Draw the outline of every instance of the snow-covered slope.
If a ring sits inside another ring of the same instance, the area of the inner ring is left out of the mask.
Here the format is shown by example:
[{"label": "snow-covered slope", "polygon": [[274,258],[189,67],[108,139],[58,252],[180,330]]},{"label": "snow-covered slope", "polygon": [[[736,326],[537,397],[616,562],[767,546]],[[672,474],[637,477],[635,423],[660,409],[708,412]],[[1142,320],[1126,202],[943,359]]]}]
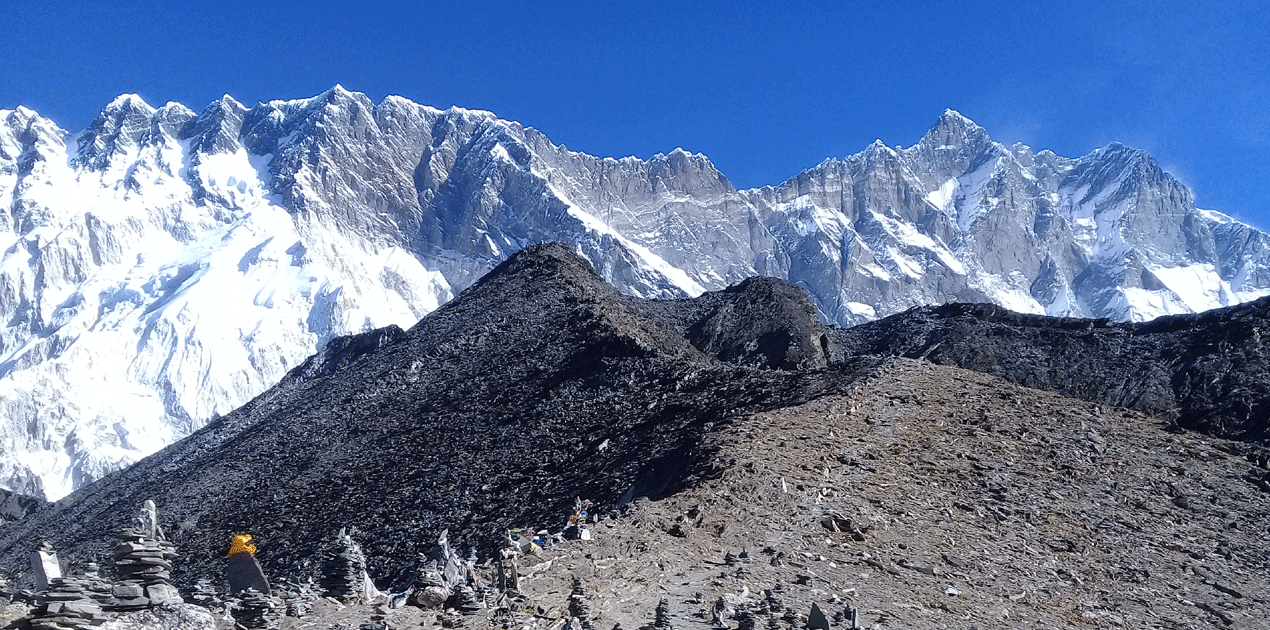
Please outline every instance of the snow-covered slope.
[{"label": "snow-covered slope", "polygon": [[621,290],[644,297],[690,296],[760,274],[784,277],[807,289],[827,321],[847,325],[926,303],[987,299],[1021,311],[1134,320],[1210,308],[1270,294],[1267,236],[1220,213],[1195,209],[1190,193],[1143,152],[1114,144],[1077,160],[994,143],[982,128],[949,110],[920,142],[904,150],[876,143],[847,159],[831,159],[777,186],[738,192],[706,157],[678,150],[646,160],[592,157],[554,144],[539,132],[476,110],[437,110],[393,96],[378,104],[338,86],[315,98],[243,106],[226,96],[196,113],[174,102],[155,109],[134,95],[120,96],[84,131],[74,136],[23,107],[0,115],[0,419],[0,486],[53,498],[169,443],[255,396],[332,337],[394,323],[405,327],[456,294],[513,251],[537,241],[569,241]]}]

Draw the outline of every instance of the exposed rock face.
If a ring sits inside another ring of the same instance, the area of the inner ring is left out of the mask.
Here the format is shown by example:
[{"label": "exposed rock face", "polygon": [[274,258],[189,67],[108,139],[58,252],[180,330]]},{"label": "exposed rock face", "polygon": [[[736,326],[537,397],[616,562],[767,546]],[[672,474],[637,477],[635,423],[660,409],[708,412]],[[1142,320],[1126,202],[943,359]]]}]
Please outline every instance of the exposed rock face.
[{"label": "exposed rock face", "polygon": [[46,508],[49,504],[40,498],[22,495],[11,491],[0,489],[0,524],[21,519],[28,514]]},{"label": "exposed rock face", "polygon": [[[601,158],[569,151],[532,129],[476,110],[436,110],[395,96],[378,103],[338,87],[310,99],[243,105],[226,96],[197,113],[175,102],[156,109],[134,95],[118,97],[77,137],[24,107],[0,114],[0,322],[0,445],[0,487],[53,499],[186,435],[263,391],[332,339],[395,325],[405,329],[526,244],[566,241],[622,292],[641,297],[686,297],[724,288],[756,274],[782,278],[806,289],[824,321],[846,325],[900,312],[916,304],[988,300],[1020,311],[1129,320],[1225,306],[1270,292],[1267,235],[1220,214],[1195,208],[1190,193],[1144,152],[1113,144],[1077,160],[994,143],[983,129],[951,110],[914,146],[896,150],[878,143],[847,159],[831,159],[777,186],[738,192],[706,157],[677,150],[645,160]],[[751,359],[777,362],[779,350],[764,346]]]}]

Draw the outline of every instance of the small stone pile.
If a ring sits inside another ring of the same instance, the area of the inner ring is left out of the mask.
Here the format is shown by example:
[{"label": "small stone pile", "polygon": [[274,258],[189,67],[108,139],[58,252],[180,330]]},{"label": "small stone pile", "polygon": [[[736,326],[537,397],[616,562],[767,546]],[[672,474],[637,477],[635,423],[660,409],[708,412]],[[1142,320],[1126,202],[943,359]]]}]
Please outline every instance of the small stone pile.
[{"label": "small stone pile", "polygon": [[100,566],[94,562],[88,562],[85,566],[84,574],[80,577],[76,578],[82,586],[87,597],[102,607],[107,608],[115,604],[112,584],[100,576]]},{"label": "small stone pile", "polygon": [[673,630],[670,617],[670,607],[668,598],[661,598],[654,612],[654,621],[652,625],[641,626],[641,630]]},{"label": "small stone pile", "polygon": [[481,608],[486,608],[490,606],[490,594],[491,589],[483,582],[479,580],[474,580],[472,585],[476,600],[479,604]]},{"label": "small stone pile", "polygon": [[573,630],[595,630],[591,605],[587,597],[584,583],[580,577],[574,575],[573,579],[572,590],[569,601],[569,611],[572,618],[568,626]]},{"label": "small stone pile", "polygon": [[343,603],[347,603],[362,599],[365,593],[365,557],[359,546],[342,530],[322,564],[320,585],[325,596],[331,597]]},{"label": "small stone pile", "polygon": [[256,589],[249,588],[242,592],[232,607],[232,614],[236,622],[249,630],[277,630],[280,626],[280,616],[273,600]]},{"label": "small stone pile", "polygon": [[282,602],[286,616],[296,618],[305,617],[310,611],[310,603],[317,598],[311,581],[301,582],[297,580],[284,581],[278,586],[277,593]]},{"label": "small stone pile", "polygon": [[120,580],[114,586],[113,593],[117,601],[114,608],[120,611],[138,610],[167,603],[181,603],[182,599],[170,580],[171,562],[176,556],[175,547],[166,541],[149,538],[146,531],[133,527],[122,529],[117,537],[121,542],[112,550]]},{"label": "small stone pile", "polygon": [[456,587],[449,603],[455,609],[464,615],[476,615],[484,606],[482,602],[478,601],[474,590],[469,584],[461,584]]},{"label": "small stone pile", "polygon": [[430,562],[421,569],[417,582],[417,589],[411,601],[418,606],[429,609],[441,608],[453,594],[441,574],[436,568],[435,564]]},{"label": "small stone pile", "polygon": [[654,627],[660,630],[672,630],[669,600],[666,598],[661,598],[655,610]]},{"label": "small stone pile", "polygon": [[372,613],[370,620],[360,625],[358,630],[394,630],[394,626],[387,621],[387,616],[381,612]]},{"label": "small stone pile", "polygon": [[[29,621],[29,629],[34,630],[69,630],[101,625],[107,620],[94,596],[101,594],[102,588],[91,580],[74,577],[56,577],[51,580],[48,592],[40,596],[40,605],[32,611]],[[109,591],[105,591],[105,595],[109,598]]]},{"label": "small stone pile", "polygon": [[203,578],[196,581],[190,599],[193,604],[212,610],[218,609],[222,605],[222,601],[219,596],[215,587],[210,579]]},{"label": "small stone pile", "polygon": [[777,582],[772,589],[765,590],[764,594],[764,598],[761,605],[766,613],[774,615],[781,615],[785,610],[785,606],[781,596],[783,593],[783,588],[780,582]]},{"label": "small stone pile", "polygon": [[443,628],[460,628],[464,627],[464,616],[456,610],[452,609],[448,609],[439,615],[439,621]]}]

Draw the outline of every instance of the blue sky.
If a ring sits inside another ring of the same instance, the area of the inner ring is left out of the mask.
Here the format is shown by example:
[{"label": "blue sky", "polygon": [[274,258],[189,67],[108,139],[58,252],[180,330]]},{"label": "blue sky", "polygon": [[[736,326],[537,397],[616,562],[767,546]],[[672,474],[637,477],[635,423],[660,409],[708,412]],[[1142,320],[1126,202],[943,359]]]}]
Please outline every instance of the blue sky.
[{"label": "blue sky", "polygon": [[906,146],[918,140],[945,108],[957,109],[986,128],[994,138],[1076,157],[1113,140],[1150,150],[1166,168],[1195,191],[1199,206],[1226,212],[1266,230],[1270,224],[1270,2],[790,2],[743,9],[744,3],[710,2],[516,3],[472,2],[93,2],[6,2],[0,22],[0,108],[29,107],[77,132],[115,95],[135,91],[153,105],[176,100],[198,110],[225,92],[243,102],[312,96],[338,83],[378,100],[395,93],[425,104],[485,109],[542,130],[557,143],[597,155],[646,157],[678,147],[707,154],[739,188],[778,183],[825,159],[857,153],[875,139]]}]

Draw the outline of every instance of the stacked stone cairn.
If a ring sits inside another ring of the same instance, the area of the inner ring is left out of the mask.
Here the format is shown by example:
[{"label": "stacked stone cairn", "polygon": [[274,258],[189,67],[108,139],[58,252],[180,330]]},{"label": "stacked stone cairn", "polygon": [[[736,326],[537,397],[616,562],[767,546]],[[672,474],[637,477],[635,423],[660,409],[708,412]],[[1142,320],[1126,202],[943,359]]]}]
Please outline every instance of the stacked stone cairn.
[{"label": "stacked stone cairn", "polygon": [[672,626],[670,618],[670,607],[668,598],[661,598],[655,610],[654,621],[653,627],[659,630],[672,630]]},{"label": "stacked stone cairn", "polygon": [[[112,599],[109,585],[95,576],[52,577],[49,590],[38,597],[39,604],[30,614],[28,627],[32,630],[69,630],[101,625],[107,621],[101,603]],[[96,565],[90,565],[94,570]]]},{"label": "stacked stone cairn", "polygon": [[482,581],[477,580],[473,582],[472,587],[475,595],[475,599],[481,608],[488,608],[490,605],[490,587]]},{"label": "stacked stone cairn", "polygon": [[426,609],[437,609],[443,606],[453,593],[446,583],[444,578],[433,562],[429,562],[421,569],[416,583],[417,589],[412,599],[412,603]]},{"label": "stacked stone cairn", "polygon": [[239,595],[233,609],[234,619],[236,623],[249,630],[277,630],[280,626],[280,616],[272,599],[254,588],[248,588]]},{"label": "stacked stone cairn", "polygon": [[349,603],[362,600],[366,592],[365,583],[366,578],[365,557],[360,548],[345,531],[341,529],[334,545],[327,553],[322,565],[320,585],[325,596],[333,598],[343,603]]},{"label": "stacked stone cairn", "polygon": [[381,612],[372,613],[370,620],[360,625],[358,630],[393,630],[394,626],[387,621],[387,616]]},{"label": "stacked stone cairn", "polygon": [[[475,548],[470,548],[465,571],[467,582],[470,586],[474,594],[474,602],[482,609],[489,607],[489,586],[486,581],[480,574],[477,566],[478,560]],[[489,569],[489,564],[487,561],[485,569]]]},{"label": "stacked stone cairn", "polygon": [[772,589],[765,590],[764,594],[764,598],[760,604],[762,612],[767,614],[778,615],[782,614],[785,610],[785,606],[781,596],[783,593],[783,588],[780,582],[777,582]]},{"label": "stacked stone cairn", "polygon": [[114,605],[115,601],[112,585],[109,581],[100,576],[100,566],[94,562],[88,562],[85,567],[83,576],[77,578],[83,586],[87,597],[104,608],[108,608]]},{"label": "stacked stone cairn", "polygon": [[584,582],[579,576],[573,576],[572,589],[569,601],[569,610],[571,619],[567,627],[571,630],[595,630],[591,606],[586,594]]},{"label": "stacked stone cairn", "polygon": [[201,607],[211,610],[218,610],[223,606],[223,602],[219,596],[215,587],[210,579],[203,578],[198,580],[195,584],[190,599],[192,603]]},{"label": "stacked stone cairn", "polygon": [[311,581],[303,582],[296,580],[283,581],[277,590],[278,595],[282,601],[286,616],[297,618],[305,617],[310,612],[310,603],[316,598],[314,589]]},{"label": "stacked stone cairn", "polygon": [[477,597],[474,589],[468,584],[464,583],[456,586],[450,602],[447,602],[462,614],[467,616],[474,615],[481,611],[484,607]]},{"label": "stacked stone cairn", "polygon": [[641,626],[639,630],[674,630],[671,621],[669,600],[666,598],[661,598],[654,612],[654,620],[652,624]]},{"label": "stacked stone cairn", "polygon": [[167,541],[151,538],[148,531],[133,526],[121,530],[117,537],[120,541],[112,551],[120,580],[114,585],[113,594],[117,601],[113,608],[120,611],[138,610],[168,603],[181,603],[182,599],[170,580],[171,562],[176,556],[175,547]]}]

